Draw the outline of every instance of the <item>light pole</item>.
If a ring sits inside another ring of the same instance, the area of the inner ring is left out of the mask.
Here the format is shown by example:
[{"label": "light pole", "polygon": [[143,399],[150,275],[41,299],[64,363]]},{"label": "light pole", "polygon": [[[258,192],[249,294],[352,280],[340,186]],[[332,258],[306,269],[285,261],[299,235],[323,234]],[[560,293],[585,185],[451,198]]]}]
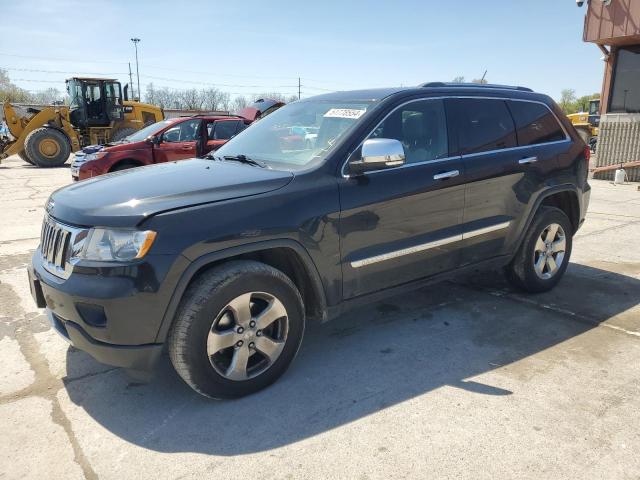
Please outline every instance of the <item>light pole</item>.
[{"label": "light pole", "polygon": [[140,84],[139,73],[138,55],[137,44],[142,40],[139,38],[131,38],[131,40],[134,44],[136,57],[136,70],[137,78],[138,96],[138,100],[141,100]]}]

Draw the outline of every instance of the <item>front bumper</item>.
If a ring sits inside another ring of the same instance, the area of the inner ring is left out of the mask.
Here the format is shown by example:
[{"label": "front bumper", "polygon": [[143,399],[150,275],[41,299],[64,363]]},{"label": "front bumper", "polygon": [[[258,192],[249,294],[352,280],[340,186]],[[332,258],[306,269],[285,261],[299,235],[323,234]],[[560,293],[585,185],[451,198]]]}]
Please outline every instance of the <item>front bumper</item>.
[{"label": "front bumper", "polygon": [[75,182],[79,180],[79,176],[80,168],[86,161],[86,155],[82,152],[78,152],[73,154],[71,158],[71,162],[70,171],[72,178]]},{"label": "front bumper", "polygon": [[109,365],[143,371],[149,371],[153,369],[164,347],[160,344],[153,344],[137,346],[107,344],[94,339],[83,330],[80,326],[73,322],[64,320],[54,314],[48,307],[46,311],[49,320],[54,330],[74,347],[87,353],[100,362]]},{"label": "front bumper", "polygon": [[75,347],[86,352],[99,361],[106,364],[138,370],[151,370],[159,357],[163,346],[158,334],[182,264],[182,257],[162,255],[150,256],[137,265],[91,268],[85,267],[73,272],[68,279],[59,278],[47,271],[43,266],[39,247],[32,257],[32,262],[28,269],[29,283],[33,298],[39,308],[44,308],[54,329]]}]

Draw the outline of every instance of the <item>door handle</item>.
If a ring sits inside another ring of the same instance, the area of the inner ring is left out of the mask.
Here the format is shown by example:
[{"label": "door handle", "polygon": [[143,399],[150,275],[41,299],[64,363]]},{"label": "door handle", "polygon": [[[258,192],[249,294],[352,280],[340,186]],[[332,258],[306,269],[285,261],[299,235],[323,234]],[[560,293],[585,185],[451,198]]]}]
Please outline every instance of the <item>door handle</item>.
[{"label": "door handle", "polygon": [[520,159],[518,163],[521,165],[524,165],[534,163],[538,161],[538,158],[535,156],[531,157],[529,157],[521,159]]},{"label": "door handle", "polygon": [[455,177],[459,175],[459,170],[453,170],[451,171],[442,173],[434,175],[433,178],[435,180],[442,180]]}]

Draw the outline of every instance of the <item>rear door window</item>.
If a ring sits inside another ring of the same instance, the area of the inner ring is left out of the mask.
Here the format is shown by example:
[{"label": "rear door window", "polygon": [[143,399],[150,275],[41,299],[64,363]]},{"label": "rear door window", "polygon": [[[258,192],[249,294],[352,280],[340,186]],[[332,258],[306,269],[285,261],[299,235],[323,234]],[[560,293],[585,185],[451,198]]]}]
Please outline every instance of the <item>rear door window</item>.
[{"label": "rear door window", "polygon": [[239,122],[235,120],[233,121],[226,120],[224,121],[217,121],[214,128],[213,137],[214,140],[227,140],[231,138],[236,132]]},{"label": "rear door window", "polygon": [[457,126],[460,145],[463,154],[470,154],[516,147],[517,143],[514,123],[511,115],[504,100],[480,99],[458,99],[452,103],[456,118],[455,125]]},{"label": "rear door window", "polygon": [[517,136],[519,145],[524,146],[530,146],[550,142],[563,140],[567,137],[558,121],[552,113],[546,106],[541,104],[523,101],[509,101],[508,104],[513,116],[516,126]]}]

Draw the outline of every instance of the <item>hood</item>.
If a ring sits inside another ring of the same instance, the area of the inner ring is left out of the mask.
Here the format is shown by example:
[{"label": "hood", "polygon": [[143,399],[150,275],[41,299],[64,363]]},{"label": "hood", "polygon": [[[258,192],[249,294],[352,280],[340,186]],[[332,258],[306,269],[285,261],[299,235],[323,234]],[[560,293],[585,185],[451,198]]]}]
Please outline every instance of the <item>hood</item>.
[{"label": "hood", "polygon": [[135,150],[143,149],[152,147],[146,142],[144,141],[133,142],[119,141],[120,142],[108,143],[102,146],[102,150],[109,152],[115,152]]},{"label": "hood", "polygon": [[167,163],[121,171],[76,183],[58,190],[52,194],[47,205],[48,213],[64,223],[86,226],[133,227],[148,217],[165,211],[265,193],[284,187],[294,178],[291,172],[272,170],[235,162],[194,159],[186,161]]}]

